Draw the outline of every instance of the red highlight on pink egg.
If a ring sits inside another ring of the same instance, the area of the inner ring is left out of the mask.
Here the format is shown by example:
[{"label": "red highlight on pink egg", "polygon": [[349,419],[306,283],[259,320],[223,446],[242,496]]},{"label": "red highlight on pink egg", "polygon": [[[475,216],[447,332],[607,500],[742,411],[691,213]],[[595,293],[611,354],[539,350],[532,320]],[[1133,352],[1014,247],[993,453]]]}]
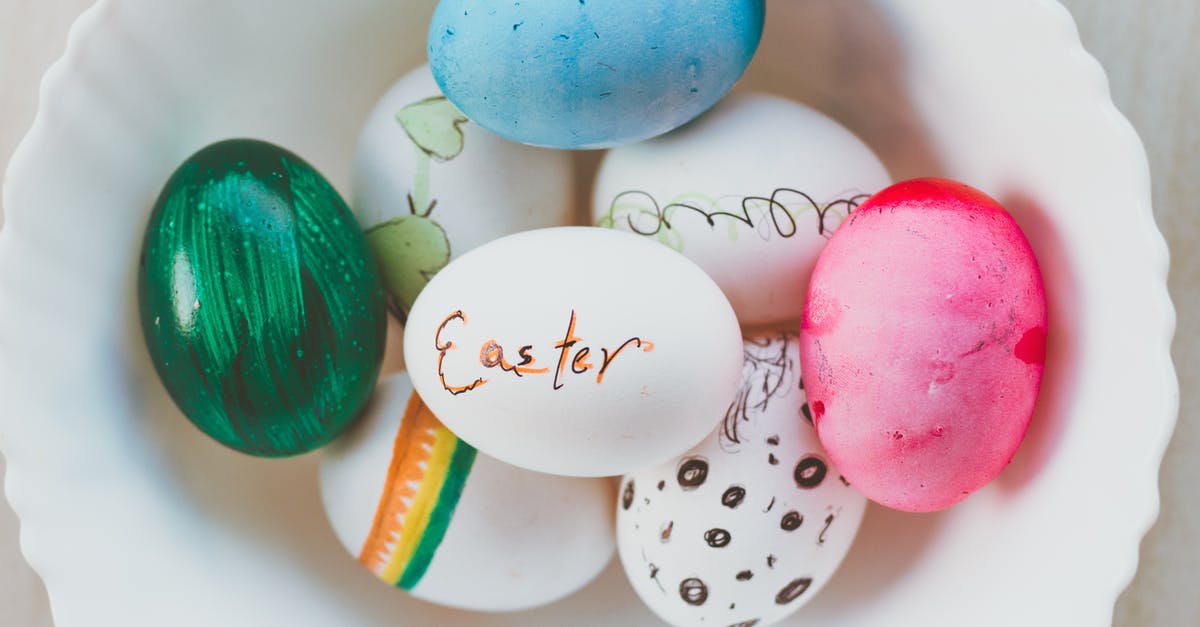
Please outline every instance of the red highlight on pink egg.
[{"label": "red highlight on pink egg", "polygon": [[1044,370],[1047,318],[1042,276],[1026,237],[1006,210],[987,195],[963,183],[941,179],[919,179],[895,184],[866,201],[840,226],[819,258],[810,283],[801,328],[801,360],[815,425],[833,463],[850,482],[875,502],[904,511],[935,511],[955,504],[993,479],[1012,458],[1029,425]]}]

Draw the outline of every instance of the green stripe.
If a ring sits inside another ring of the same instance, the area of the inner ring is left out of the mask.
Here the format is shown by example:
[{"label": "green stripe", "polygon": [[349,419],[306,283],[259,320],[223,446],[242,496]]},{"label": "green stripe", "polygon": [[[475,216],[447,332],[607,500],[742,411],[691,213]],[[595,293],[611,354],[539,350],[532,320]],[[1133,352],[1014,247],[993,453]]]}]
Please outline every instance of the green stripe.
[{"label": "green stripe", "polygon": [[437,500],[424,533],[396,585],[400,588],[410,590],[419,582],[427,570],[438,547],[442,542],[476,456],[476,449],[462,440],[458,440],[453,453]]}]

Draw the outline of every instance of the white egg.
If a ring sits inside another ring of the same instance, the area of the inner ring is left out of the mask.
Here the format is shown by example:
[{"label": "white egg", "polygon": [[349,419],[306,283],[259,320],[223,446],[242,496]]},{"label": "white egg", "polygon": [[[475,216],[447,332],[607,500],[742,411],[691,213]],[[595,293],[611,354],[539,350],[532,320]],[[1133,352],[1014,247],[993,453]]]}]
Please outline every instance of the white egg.
[{"label": "white egg", "polygon": [[405,311],[430,277],[456,256],[500,236],[534,228],[569,224],[573,214],[573,172],[569,153],[531,147],[503,140],[468,121],[441,93],[427,65],[421,66],[400,80],[382,97],[368,117],[359,139],[353,171],[352,208],[380,261],[386,285],[398,308]]},{"label": "white egg", "polygon": [[885,168],[867,146],[839,123],[812,109],[783,98],[760,94],[732,95],[693,123],[660,138],[611,150],[603,161],[595,186],[592,210],[598,225],[634,232],[678,250],[701,266],[726,293],[742,324],[758,324],[800,319],[809,275],[829,236],[854,206],[891,182]]},{"label": "white egg", "polygon": [[432,280],[410,311],[404,335],[404,356],[415,387],[432,410],[460,437],[498,459],[534,470],[574,476],[616,475],[661,462],[700,442],[720,419],[740,380],[742,344],[736,317],[719,288],[693,263],[673,251],[631,234],[588,227],[561,227],[524,232],[491,242],[454,261]]},{"label": "white egg", "polygon": [[409,590],[416,597],[444,605],[473,610],[503,611],[521,609],[552,602],[580,588],[597,575],[611,558],[614,544],[611,511],[613,491],[610,481],[552,476],[516,468],[479,453],[446,429],[420,401],[406,375],[398,373],[380,383],[366,415],[350,432],[323,450],[320,465],[321,493],[333,530],[349,552],[387,584]]},{"label": "white egg", "polygon": [[766,625],[782,619],[806,603],[827,583],[851,546],[865,509],[867,499],[850,487],[830,464],[810,422],[799,370],[798,339],[794,333],[760,334],[746,339],[743,382],[720,427],[696,448],[660,466],[628,475],[623,481],[617,507],[618,552],[632,586],[645,603],[664,620],[676,625]]}]

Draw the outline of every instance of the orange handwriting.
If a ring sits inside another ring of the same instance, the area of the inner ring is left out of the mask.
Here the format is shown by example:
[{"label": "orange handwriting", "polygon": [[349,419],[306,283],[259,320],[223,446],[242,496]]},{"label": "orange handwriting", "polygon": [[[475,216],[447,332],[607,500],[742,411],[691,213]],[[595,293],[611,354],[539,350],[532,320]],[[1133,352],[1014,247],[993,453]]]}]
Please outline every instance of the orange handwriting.
[{"label": "orange handwriting", "polygon": [[455,348],[454,342],[449,341],[442,343],[441,334],[452,320],[461,320],[463,325],[467,324],[467,319],[464,313],[460,310],[452,313],[444,319],[437,329],[435,336],[435,346],[439,352],[438,363],[438,376],[444,388],[453,395],[461,394],[477,388],[487,383],[486,379],[478,378],[473,382],[464,386],[450,386],[446,381],[443,369],[443,362],[448,351]]},{"label": "orange handwriting", "polygon": [[[553,344],[553,349],[558,351],[557,366],[554,371],[552,386],[554,390],[562,389],[569,375],[582,375],[596,369],[595,384],[601,384],[610,367],[621,353],[631,346],[647,353],[654,349],[654,343],[639,337],[630,338],[612,351],[605,347],[597,348],[600,354],[599,367],[590,360],[594,348],[582,344],[583,338],[576,334],[577,314],[572,309],[566,332],[561,340]],[[479,353],[478,362],[485,369],[499,368],[502,372],[509,372],[519,379],[527,375],[549,375],[550,367],[534,367],[538,360],[533,354],[534,346],[530,344],[523,345],[516,351],[520,359],[515,365],[506,358],[504,349],[494,338],[482,343]],[[443,369],[443,362],[448,352],[457,346],[450,340],[443,341],[442,336],[450,322],[459,320],[464,327],[467,323],[466,315],[460,310],[452,313],[443,320],[435,334],[435,346],[439,352],[438,363],[438,374],[443,387],[452,394],[457,395],[476,389],[487,383],[488,379],[479,376],[471,384],[455,386],[447,383]]]}]

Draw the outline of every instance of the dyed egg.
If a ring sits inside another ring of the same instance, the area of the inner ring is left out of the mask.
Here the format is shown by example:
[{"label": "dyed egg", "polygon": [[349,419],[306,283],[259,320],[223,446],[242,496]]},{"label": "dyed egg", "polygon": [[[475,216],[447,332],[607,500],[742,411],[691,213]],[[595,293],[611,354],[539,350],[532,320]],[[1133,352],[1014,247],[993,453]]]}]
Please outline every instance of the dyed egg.
[{"label": "dyed egg", "polygon": [[1025,235],[1004,208],[981,192],[955,181],[924,179],[895,184],[866,201],[835,234],[814,269],[801,329],[801,354],[814,422],[831,459],[856,488],[883,505],[906,511],[933,511],[953,505],[994,478],[1010,461],[1028,428],[1043,373],[1047,317],[1041,273]]},{"label": "dyed egg", "polygon": [[829,580],[851,547],[866,506],[866,499],[849,486],[830,463],[810,422],[799,365],[796,333],[758,334],[746,339],[742,383],[721,424],[704,442],[675,460],[624,477],[617,505],[618,551],[630,583],[642,600],[664,620],[675,625],[768,625],[786,617],[809,601]]},{"label": "dyed egg", "polygon": [[601,167],[594,192],[593,215],[599,225],[633,232],[679,251],[702,267],[725,292],[742,324],[758,324],[800,319],[804,293],[795,286],[806,284],[819,253],[835,229],[855,206],[890,183],[886,170],[866,145],[835,121],[810,108],[782,98],[760,94],[731,95],[693,124],[648,142],[610,150]]},{"label": "dyed egg", "polygon": [[669,249],[629,234],[587,227],[558,227],[507,236],[468,253],[442,270],[419,296],[407,319],[403,354],[415,387],[435,414],[459,436],[490,455],[517,466],[564,475],[597,476],[621,474],[675,456],[705,437],[720,419],[738,383],[741,366],[741,336],[734,313],[719,289],[696,265]]},{"label": "dyed egg", "polygon": [[761,37],[765,10],[763,0],[732,0],[704,3],[676,0],[645,0],[637,2],[493,2],[485,0],[440,0],[429,30],[428,51],[433,73],[445,93],[468,117],[493,133],[524,143],[561,148],[596,148],[642,140],[681,126],[714,104],[733,86],[749,64]]},{"label": "dyed egg", "polygon": [[366,238],[378,260],[394,309],[402,316],[432,275],[457,255],[498,237],[533,228],[568,224],[573,214],[572,166],[569,154],[511,143],[473,125],[441,94],[426,65],[405,76],[384,95],[369,116],[359,139],[353,175],[352,207],[366,230]]},{"label": "dyed egg", "polygon": [[275,145],[240,138],[213,144],[192,155],[171,175],[155,205],[145,234],[138,276],[139,313],[144,337],[156,370],[175,403],[198,428],[226,446],[258,456],[283,456],[305,452],[328,442],[350,423],[371,393],[382,359],[386,314],[380,278],[355,219],[332,186],[303,159]]},{"label": "dyed egg", "polygon": [[492,611],[516,610],[549,603],[582,587],[602,570],[612,556],[614,542],[611,516],[612,486],[607,480],[571,478],[540,474],[510,466],[482,454],[447,430],[414,393],[406,375],[399,373],[380,383],[375,400],[361,423],[323,452],[320,464],[321,493],[330,522],[345,548],[385,583],[410,591],[417,598],[453,607]]}]

